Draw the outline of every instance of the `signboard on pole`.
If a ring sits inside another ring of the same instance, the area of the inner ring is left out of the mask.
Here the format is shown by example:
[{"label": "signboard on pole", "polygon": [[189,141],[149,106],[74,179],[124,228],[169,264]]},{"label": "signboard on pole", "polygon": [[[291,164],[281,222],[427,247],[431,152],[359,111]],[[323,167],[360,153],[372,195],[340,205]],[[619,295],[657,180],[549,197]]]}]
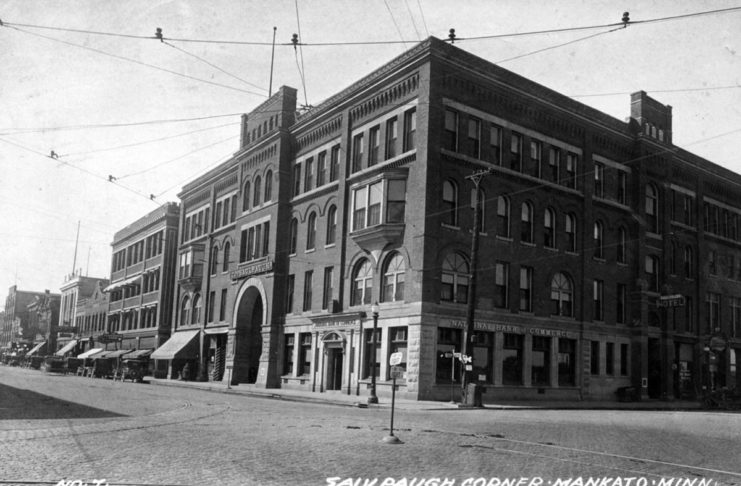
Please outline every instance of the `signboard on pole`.
[{"label": "signboard on pole", "polygon": [[404,377],[404,373],[405,371],[403,367],[399,366],[392,366],[390,370],[390,377],[394,380],[399,379],[403,379]]},{"label": "signboard on pole", "polygon": [[401,364],[403,357],[403,353],[399,352],[396,352],[391,354],[389,359],[389,363],[391,366],[395,366]]}]

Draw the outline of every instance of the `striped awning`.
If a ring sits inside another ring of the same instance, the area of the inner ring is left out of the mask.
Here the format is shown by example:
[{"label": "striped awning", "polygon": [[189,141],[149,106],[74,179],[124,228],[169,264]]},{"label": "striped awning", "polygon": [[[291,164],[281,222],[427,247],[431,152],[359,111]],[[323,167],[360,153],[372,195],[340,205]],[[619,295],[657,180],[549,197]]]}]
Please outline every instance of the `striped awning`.
[{"label": "striped awning", "polygon": [[39,350],[47,344],[45,340],[44,342],[38,344],[27,353],[26,356],[31,356],[38,352],[39,352]]},{"label": "striped awning", "polygon": [[108,292],[132,283],[136,281],[141,279],[142,275],[136,275],[138,276],[131,277],[112,283],[105,288],[102,292]]},{"label": "striped awning", "polygon": [[166,343],[152,353],[151,358],[160,360],[185,359],[194,359],[197,355],[197,349],[196,338],[199,336],[200,330],[192,330],[188,331],[175,332]]},{"label": "striped awning", "polygon": [[77,345],[77,340],[72,340],[69,342],[59,350],[55,353],[55,356],[59,356],[64,357],[67,353],[71,352],[73,348]]}]

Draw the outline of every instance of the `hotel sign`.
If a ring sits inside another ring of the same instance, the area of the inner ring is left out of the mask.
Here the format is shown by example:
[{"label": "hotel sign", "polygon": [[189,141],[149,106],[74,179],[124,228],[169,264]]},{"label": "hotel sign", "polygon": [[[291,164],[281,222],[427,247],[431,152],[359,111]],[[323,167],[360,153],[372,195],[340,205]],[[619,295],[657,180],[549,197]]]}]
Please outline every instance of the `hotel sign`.
[{"label": "hotel sign", "polygon": [[[517,325],[480,321],[474,321],[474,330],[488,332],[500,332],[518,334],[530,334],[536,336],[567,338],[578,338],[576,333],[563,330],[550,329],[534,327],[524,327]],[[459,320],[449,320],[450,327],[464,329],[466,325],[465,321]]]},{"label": "hotel sign", "polygon": [[273,269],[273,262],[270,258],[266,260],[239,267],[238,269],[231,272],[229,277],[233,280],[237,280],[251,276],[271,272]]}]

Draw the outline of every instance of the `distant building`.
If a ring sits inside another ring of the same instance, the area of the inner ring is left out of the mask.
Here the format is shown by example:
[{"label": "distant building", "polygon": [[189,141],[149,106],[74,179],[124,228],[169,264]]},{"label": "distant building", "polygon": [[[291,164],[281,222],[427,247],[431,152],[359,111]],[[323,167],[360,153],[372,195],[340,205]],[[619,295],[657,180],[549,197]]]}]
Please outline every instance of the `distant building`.
[{"label": "distant building", "polygon": [[32,302],[27,306],[30,326],[35,332],[33,342],[39,355],[47,354],[52,349],[49,345],[49,342],[52,329],[58,321],[61,297],[60,294],[53,294],[46,290],[43,295],[36,296]]},{"label": "distant building", "polygon": [[61,300],[58,324],[52,331],[50,341],[50,349],[62,354],[74,354],[84,347],[80,341],[80,334],[81,330],[78,326],[77,314],[79,302],[91,297],[99,285],[108,286],[109,280],[107,279],[83,276],[76,272],[67,276],[64,283],[60,288]]},{"label": "distant building", "polygon": [[[296,114],[296,90],[285,87],[243,118],[241,146],[232,159],[186,185],[182,191],[173,338],[154,354],[169,361],[172,378],[197,368],[197,378],[366,396],[375,373],[379,395],[391,395],[389,355],[401,353],[400,394],[409,398],[447,400],[459,394],[462,364],[458,357],[470,342],[473,379],[485,388],[484,400],[535,398],[565,400],[613,398],[618,388],[630,386],[651,398],[693,396],[704,387],[740,386],[737,364],[741,354],[741,176],[673,145],[672,110],[641,91],[632,95],[629,121],[616,119],[432,37],[307,112]],[[478,190],[482,205],[477,265],[472,266],[474,172],[485,171]],[[468,293],[473,274],[477,279],[472,335],[467,331]],[[373,309],[378,311],[375,338]]]},{"label": "distant building", "polygon": [[29,312],[28,306],[38,298],[44,298],[47,292],[29,291],[18,290],[16,285],[10,287],[6,298],[3,319],[1,323],[2,327],[0,331],[0,349],[4,349],[15,347],[28,348],[32,346],[36,339],[39,330],[32,316]]},{"label": "distant building", "polygon": [[[105,286],[104,280],[96,283],[92,293],[89,297],[78,299],[76,312],[75,323],[81,344],[78,351],[83,352],[96,347],[107,349],[113,349],[118,344],[118,340],[113,340],[110,347],[108,342],[103,343],[97,342],[101,340],[100,336],[107,334],[106,328],[108,307],[109,303],[108,296],[103,290]],[[105,342],[105,337],[101,339]]]},{"label": "distant building", "polygon": [[155,349],[167,340],[170,334],[178,232],[179,206],[175,203],[167,203],[126,227],[116,232],[112,243],[113,251],[111,273],[111,283],[104,289],[108,296],[107,323],[106,330],[107,340],[118,339],[120,349]]}]

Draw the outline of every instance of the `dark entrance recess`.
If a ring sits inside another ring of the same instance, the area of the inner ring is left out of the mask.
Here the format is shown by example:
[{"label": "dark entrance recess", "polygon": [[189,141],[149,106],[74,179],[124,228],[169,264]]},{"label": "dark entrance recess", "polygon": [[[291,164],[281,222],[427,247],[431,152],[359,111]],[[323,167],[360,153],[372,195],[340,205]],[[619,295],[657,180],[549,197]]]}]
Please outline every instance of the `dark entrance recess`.
[{"label": "dark entrance recess", "polygon": [[262,335],[261,330],[263,319],[263,309],[261,296],[258,290],[253,287],[243,293],[238,309],[236,324],[236,341],[234,375],[233,380],[238,383],[255,383],[257,380],[262,349]]},{"label": "dark entrance recess", "polygon": [[656,338],[648,338],[648,387],[647,392],[649,398],[661,398],[662,376],[661,351],[660,340]]},{"label": "dark entrance recess", "polygon": [[343,352],[342,348],[337,345],[331,344],[327,350],[327,383],[326,390],[340,390],[342,385]]}]

